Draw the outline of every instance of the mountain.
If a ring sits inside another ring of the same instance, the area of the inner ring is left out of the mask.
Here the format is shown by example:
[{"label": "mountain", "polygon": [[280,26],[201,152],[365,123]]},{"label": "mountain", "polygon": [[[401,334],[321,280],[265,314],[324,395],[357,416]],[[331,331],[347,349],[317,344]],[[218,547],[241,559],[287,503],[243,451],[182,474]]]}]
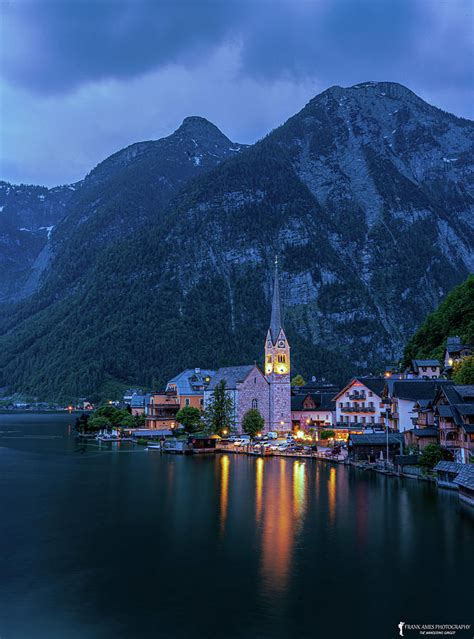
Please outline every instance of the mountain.
[{"label": "mountain", "polygon": [[[399,357],[408,338],[451,288],[465,279],[473,266],[474,124],[430,106],[405,87],[392,83],[365,83],[349,88],[333,87],[312,99],[301,111],[254,146],[228,152],[211,168],[176,184],[161,201],[152,157],[137,150],[139,166],[117,160],[109,166],[114,176],[106,189],[98,173],[100,200],[93,183],[89,195],[82,187],[74,208],[55,231],[55,258],[44,271],[41,288],[28,300],[2,313],[0,345],[0,385],[44,395],[103,394],[112,382],[158,385],[182,367],[238,364],[262,358],[262,342],[268,324],[272,266],[276,254],[279,259],[286,328],[292,347],[293,371],[321,375],[340,381],[352,374],[375,371],[385,360]],[[235,148],[226,140],[223,149]],[[192,158],[187,167],[199,166]]]},{"label": "mountain", "polygon": [[0,302],[11,301],[29,295],[35,290],[37,283],[37,273],[43,269],[42,264],[46,262],[49,242],[54,227],[66,214],[68,203],[78,185],[70,185],[49,189],[45,187],[29,185],[14,185],[0,180]]},{"label": "mountain", "polygon": [[[33,293],[46,278],[41,279],[44,272],[49,276],[48,284],[51,290],[67,294],[77,279],[92,266],[98,253],[111,243],[128,235],[142,225],[157,221],[164,206],[188,181],[205,172],[227,157],[239,153],[243,146],[233,143],[212,124],[203,118],[189,116],[173,134],[160,140],[136,143],[114,154],[99,164],[80,183],[50,190],[38,187],[10,187],[10,200],[17,200],[15,210],[8,206],[8,223],[19,233],[26,233],[20,226],[28,226],[30,237],[40,235],[43,240],[41,250],[47,245],[34,264],[30,258],[24,266],[26,287],[11,286],[6,301],[15,301]],[[34,208],[31,212],[32,202],[41,206],[42,216]]]},{"label": "mountain", "polygon": [[404,355],[404,362],[407,367],[413,358],[432,358],[443,359],[447,338],[451,336],[459,336],[463,344],[474,344],[474,275],[470,275],[467,280],[453,289],[440,304],[438,308],[429,315],[409,341],[406,347]]}]

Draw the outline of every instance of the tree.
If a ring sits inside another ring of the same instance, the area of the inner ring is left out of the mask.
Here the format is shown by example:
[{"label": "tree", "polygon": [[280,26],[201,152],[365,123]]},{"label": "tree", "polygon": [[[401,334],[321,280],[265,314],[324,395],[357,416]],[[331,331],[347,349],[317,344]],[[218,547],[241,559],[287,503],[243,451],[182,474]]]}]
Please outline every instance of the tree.
[{"label": "tree", "polygon": [[182,424],[186,433],[192,433],[197,431],[201,429],[201,412],[197,408],[189,406],[180,409],[176,416],[177,421]]},{"label": "tree", "polygon": [[425,472],[427,471],[431,471],[438,462],[444,460],[452,460],[453,458],[452,454],[448,451],[436,443],[431,443],[426,446],[420,456],[419,460],[419,464]]},{"label": "tree", "polygon": [[303,377],[299,374],[295,376],[294,376],[292,380],[291,381],[291,385],[294,386],[304,386],[306,383]]},{"label": "tree", "polygon": [[465,357],[462,361],[454,363],[453,379],[456,384],[468,385],[469,384],[474,384],[474,356]]},{"label": "tree", "polygon": [[260,413],[256,408],[249,409],[244,415],[242,422],[242,427],[244,432],[252,437],[255,437],[259,433],[263,431],[265,424],[264,419]]},{"label": "tree", "polygon": [[335,431],[328,429],[326,430],[322,430],[321,433],[321,438],[322,440],[326,440],[334,437],[335,435]]},{"label": "tree", "polygon": [[90,417],[84,430],[87,431],[93,431],[91,432],[107,429],[110,427],[110,422],[106,417],[98,415],[99,416],[94,416]]},{"label": "tree", "polygon": [[231,396],[227,393],[225,380],[221,380],[216,386],[211,395],[210,401],[205,412],[205,417],[206,423],[210,431],[221,436],[226,431],[231,430],[234,424],[234,404]]}]

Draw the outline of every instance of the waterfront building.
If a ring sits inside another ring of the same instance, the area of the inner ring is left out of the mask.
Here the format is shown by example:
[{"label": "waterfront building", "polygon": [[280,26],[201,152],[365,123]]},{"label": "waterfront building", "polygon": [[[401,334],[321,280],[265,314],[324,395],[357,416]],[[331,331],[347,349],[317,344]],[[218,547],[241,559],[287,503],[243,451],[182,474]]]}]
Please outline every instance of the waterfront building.
[{"label": "waterfront building", "polygon": [[453,483],[458,486],[460,500],[470,506],[474,507],[474,465],[465,465],[455,478]]},{"label": "waterfront building", "polygon": [[387,458],[387,444],[388,446],[388,454],[389,460],[393,460],[395,456],[403,454],[403,435],[397,433],[393,434],[380,433],[364,434],[358,434],[350,433],[348,440],[348,450],[349,458],[354,461],[366,461],[370,463],[374,463],[379,460]]},{"label": "waterfront building", "polygon": [[435,418],[439,431],[439,439],[440,445],[452,452],[456,461],[462,463],[469,463],[474,454],[474,385],[456,385],[452,383],[440,385],[433,403]]},{"label": "waterfront building", "polygon": [[208,406],[212,399],[213,391],[220,382],[225,381],[227,392],[232,399],[234,407],[234,426],[237,430],[241,430],[242,418],[249,409],[256,408],[265,420],[265,431],[290,432],[292,427],[291,414],[291,390],[290,375],[291,371],[290,346],[283,327],[277,265],[276,265],[272,302],[270,326],[267,332],[264,351],[264,368],[263,372],[256,364],[240,366],[225,367],[218,369],[208,385],[204,390],[204,407]]},{"label": "waterfront building", "polygon": [[[416,426],[421,428],[423,424],[418,424],[418,416],[419,412],[418,407],[422,405],[428,407],[428,403],[433,401],[440,385],[452,383],[447,380],[435,379],[436,380],[413,379],[400,380],[396,379],[386,379],[382,397],[390,402],[390,407],[388,413],[388,418],[389,426],[392,430],[403,432],[410,430]],[[434,425],[434,412],[430,419],[430,425]],[[428,418],[427,413],[424,417]]]},{"label": "waterfront building", "polygon": [[435,359],[412,359],[410,365],[406,370],[405,373],[407,379],[430,379],[439,378],[441,374],[441,366],[439,361]]},{"label": "waterfront building", "polygon": [[436,476],[437,485],[442,487],[456,489],[457,485],[453,482],[465,466],[462,463],[443,460],[437,463],[433,470]]},{"label": "waterfront building", "polygon": [[204,392],[208,387],[216,371],[208,369],[195,368],[193,369],[186,369],[167,382],[166,389],[167,392],[175,392],[181,408],[190,406],[203,410],[204,406]]},{"label": "waterfront building", "polygon": [[359,377],[353,379],[340,391],[334,397],[336,412],[336,426],[339,427],[380,428],[384,426],[384,418],[385,408],[382,402],[382,395],[385,383],[385,378]]},{"label": "waterfront building", "polygon": [[162,392],[152,392],[147,395],[145,407],[145,426],[149,429],[157,429],[171,431],[176,427],[176,415],[180,408],[180,404],[176,392],[172,391],[166,391]]},{"label": "waterfront building", "polygon": [[147,394],[142,394],[134,393],[131,398],[129,404],[132,416],[144,415],[145,411],[145,406],[147,399]]},{"label": "waterfront building", "polygon": [[335,424],[335,406],[332,393],[323,393],[319,392],[302,394],[298,393],[293,393],[291,399],[291,416],[293,429],[308,432],[310,428],[332,428]]}]

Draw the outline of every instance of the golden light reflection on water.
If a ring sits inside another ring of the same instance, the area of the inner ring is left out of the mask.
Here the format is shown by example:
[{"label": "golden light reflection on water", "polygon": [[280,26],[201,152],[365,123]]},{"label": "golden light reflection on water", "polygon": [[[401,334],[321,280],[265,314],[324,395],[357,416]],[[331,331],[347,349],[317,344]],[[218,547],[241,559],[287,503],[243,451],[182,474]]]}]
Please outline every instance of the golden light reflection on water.
[{"label": "golden light reflection on water", "polygon": [[306,467],[304,461],[296,460],[293,463],[293,511],[295,519],[299,522],[303,518],[305,507],[305,477]]},{"label": "golden light reflection on water", "polygon": [[229,477],[229,472],[230,460],[229,455],[222,455],[220,458],[220,527],[221,534],[224,533],[227,518],[228,506]]},{"label": "golden light reflection on water", "polygon": [[330,523],[333,523],[335,519],[336,507],[336,475],[337,475],[335,467],[331,467],[329,471],[328,488],[328,503],[329,519]]},{"label": "golden light reflection on water", "polygon": [[287,585],[290,570],[294,538],[293,496],[292,489],[289,479],[289,462],[281,458],[278,462],[272,460],[267,468],[267,480],[265,486],[265,497],[263,513],[261,557],[261,564],[262,578],[265,590],[272,592],[284,590]]},{"label": "golden light reflection on water", "polygon": [[260,457],[256,459],[256,504],[255,509],[256,515],[256,519],[257,525],[260,521],[262,512],[263,484],[264,468],[264,459]]}]

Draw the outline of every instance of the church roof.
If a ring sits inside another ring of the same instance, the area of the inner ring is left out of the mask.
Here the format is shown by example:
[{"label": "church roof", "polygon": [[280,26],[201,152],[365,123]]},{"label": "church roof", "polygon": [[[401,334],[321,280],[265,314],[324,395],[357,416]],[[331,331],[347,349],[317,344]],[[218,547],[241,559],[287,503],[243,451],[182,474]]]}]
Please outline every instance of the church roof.
[{"label": "church roof", "polygon": [[223,379],[226,383],[226,389],[236,389],[237,383],[242,382],[246,379],[249,374],[256,367],[255,363],[251,365],[237,366],[219,368],[218,370],[212,379],[208,389],[212,391]]},{"label": "church roof", "polygon": [[278,272],[278,268],[276,264],[275,269],[275,275],[273,295],[270,328],[270,334],[274,345],[282,328],[283,328],[282,323],[281,314],[280,293],[279,289]]}]

